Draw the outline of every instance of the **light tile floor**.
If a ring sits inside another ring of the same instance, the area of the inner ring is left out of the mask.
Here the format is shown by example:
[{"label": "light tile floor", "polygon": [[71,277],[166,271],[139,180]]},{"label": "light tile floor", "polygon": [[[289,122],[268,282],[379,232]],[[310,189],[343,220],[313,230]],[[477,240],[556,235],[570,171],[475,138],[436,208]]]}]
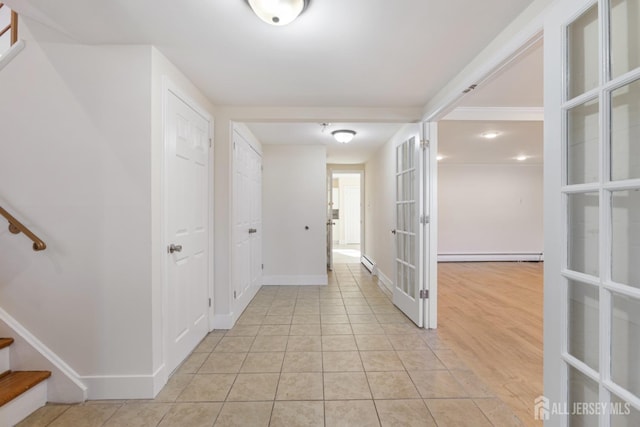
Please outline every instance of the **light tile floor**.
[{"label": "light tile floor", "polygon": [[336,264],[327,287],[309,286],[263,287],[231,330],[211,332],[176,372],[154,400],[91,401],[78,405],[47,405],[18,425],[24,426],[158,426],[162,427],[235,426],[251,427],[260,426],[521,426],[521,422],[455,355],[438,340],[436,332],[418,329],[397,309],[369,273],[358,264]]}]

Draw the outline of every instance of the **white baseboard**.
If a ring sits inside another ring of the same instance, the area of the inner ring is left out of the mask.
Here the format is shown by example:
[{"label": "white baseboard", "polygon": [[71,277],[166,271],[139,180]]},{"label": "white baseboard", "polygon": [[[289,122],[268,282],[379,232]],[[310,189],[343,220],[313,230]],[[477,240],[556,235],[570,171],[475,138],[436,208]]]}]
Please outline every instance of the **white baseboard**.
[{"label": "white baseboard", "polygon": [[0,374],[1,374],[11,369],[10,360],[10,351],[9,347],[4,347],[6,348],[0,349]]},{"label": "white baseboard", "polygon": [[393,293],[393,281],[386,276],[383,272],[378,269],[377,268],[376,275],[380,283],[382,283],[389,292]]},{"label": "white baseboard", "polygon": [[531,261],[535,262],[544,260],[544,255],[541,253],[466,253],[462,254],[438,254],[438,262],[502,262],[525,261]]},{"label": "white baseboard", "polygon": [[94,376],[85,376],[81,377],[82,381],[88,386],[88,400],[95,400],[124,399],[153,399],[157,393],[156,390],[162,389],[162,372],[163,366],[153,374],[147,375],[116,375]]},{"label": "white baseboard", "polygon": [[74,403],[86,401],[88,394],[87,387],[82,381],[80,376],[56,354],[4,310],[0,307],[0,335],[14,338],[11,351],[13,355],[11,365],[13,370],[47,370],[53,373],[48,380],[47,397],[48,402],[63,403]]},{"label": "white baseboard", "polygon": [[271,286],[274,285],[298,285],[302,286],[313,285],[328,285],[328,277],[325,273],[325,275],[312,275],[298,276],[294,275],[288,276],[263,276],[263,285]]},{"label": "white baseboard", "polygon": [[233,313],[229,313],[231,314],[226,314],[222,315],[218,314],[214,315],[213,321],[214,329],[221,329],[226,330],[231,329],[234,325],[236,320]]},{"label": "white baseboard", "polygon": [[0,407],[0,427],[7,427],[14,426],[34,412],[45,405],[47,401],[47,380],[45,380],[4,405]]}]

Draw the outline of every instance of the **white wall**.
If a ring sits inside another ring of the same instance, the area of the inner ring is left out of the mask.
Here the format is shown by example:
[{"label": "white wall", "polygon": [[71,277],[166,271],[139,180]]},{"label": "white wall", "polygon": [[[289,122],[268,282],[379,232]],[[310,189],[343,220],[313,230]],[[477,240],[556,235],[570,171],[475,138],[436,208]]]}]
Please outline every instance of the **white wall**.
[{"label": "white wall", "polygon": [[2,219],[0,229],[0,303],[3,308],[71,366],[82,378],[151,373],[152,343],[151,257],[149,247],[151,240],[151,155],[150,78],[151,48],[141,46],[86,46],[75,44],[25,18],[21,23],[21,35],[27,42],[26,48],[0,72],[0,115],[2,134],[2,154],[0,158],[0,203],[44,239],[48,246],[46,251],[35,254],[25,236],[8,234]]},{"label": "white wall", "polygon": [[441,257],[445,255],[520,254],[541,254],[543,246],[542,209],[542,197],[543,173],[541,164],[462,164],[440,163],[438,167],[438,230],[439,234],[438,253]]},{"label": "white wall", "polygon": [[395,146],[410,137],[418,135],[418,124],[407,124],[394,137],[379,149],[365,165],[365,246],[361,252],[376,264],[375,272],[388,288],[393,285],[395,266],[394,241],[391,232],[395,228]]},{"label": "white wall", "polygon": [[263,145],[263,240],[264,284],[283,284],[318,285],[327,283],[326,260],[326,146]]}]

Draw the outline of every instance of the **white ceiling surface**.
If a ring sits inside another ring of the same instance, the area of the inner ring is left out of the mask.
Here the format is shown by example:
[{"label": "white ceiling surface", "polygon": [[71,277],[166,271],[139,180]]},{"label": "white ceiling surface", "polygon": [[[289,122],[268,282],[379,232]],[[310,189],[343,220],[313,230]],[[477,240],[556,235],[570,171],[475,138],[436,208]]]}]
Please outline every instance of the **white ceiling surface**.
[{"label": "white ceiling surface", "polygon": [[[310,145],[314,144],[327,145],[327,162],[338,164],[357,164],[366,162],[377,149],[389,140],[402,128],[403,124],[393,123],[333,123],[322,132],[323,127],[318,123],[245,123],[256,137],[262,144],[303,144]],[[353,140],[347,144],[338,143],[330,133],[339,129],[346,129],[353,130],[357,133]]]},{"label": "white ceiling surface", "polygon": [[290,107],[421,107],[480,52],[499,32],[530,4],[533,0],[312,0],[309,8],[289,26],[277,27],[262,23],[243,0],[55,0],[7,0],[8,4],[17,10],[64,31],[79,41],[92,44],[154,44],[189,77],[216,105]]},{"label": "white ceiling surface", "polygon": [[[514,121],[440,121],[439,126],[439,154],[445,157],[440,162],[441,164],[452,163],[520,163],[514,158],[523,154],[529,158],[522,163],[528,164],[541,164],[543,160],[543,122],[537,121],[528,121],[524,122]],[[482,132],[495,131],[499,132],[498,137],[490,140],[482,137]]]}]

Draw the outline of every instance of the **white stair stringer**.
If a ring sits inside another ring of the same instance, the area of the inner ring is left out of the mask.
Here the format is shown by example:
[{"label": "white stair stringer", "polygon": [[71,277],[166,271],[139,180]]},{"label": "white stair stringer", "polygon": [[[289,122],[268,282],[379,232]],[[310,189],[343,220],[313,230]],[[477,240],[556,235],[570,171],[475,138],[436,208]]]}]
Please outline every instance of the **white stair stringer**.
[{"label": "white stair stringer", "polygon": [[15,425],[43,406],[47,403],[47,379],[38,384],[4,405],[0,407],[0,427],[11,427]]}]

